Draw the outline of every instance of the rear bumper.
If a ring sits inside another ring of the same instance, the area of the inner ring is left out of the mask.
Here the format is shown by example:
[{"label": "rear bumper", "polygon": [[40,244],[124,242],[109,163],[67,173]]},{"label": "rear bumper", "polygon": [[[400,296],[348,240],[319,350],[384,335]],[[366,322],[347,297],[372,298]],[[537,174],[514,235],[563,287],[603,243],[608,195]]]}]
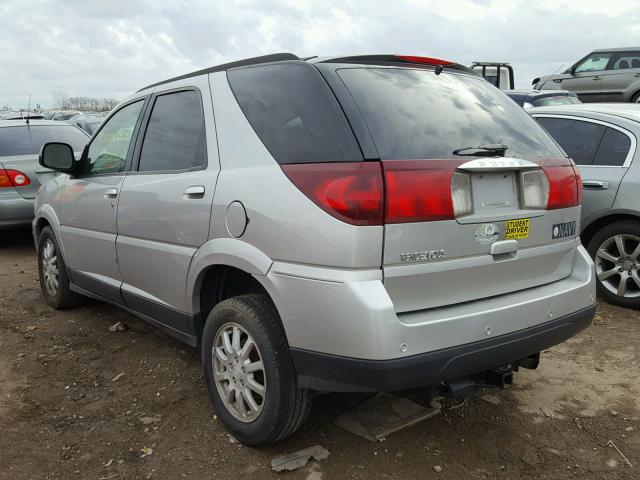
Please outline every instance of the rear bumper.
[{"label": "rear bumper", "polygon": [[30,225],[34,217],[34,199],[25,199],[17,193],[0,195],[0,229],[8,229]]},{"label": "rear bumper", "polygon": [[496,337],[440,350],[391,360],[366,360],[332,355],[296,349],[291,350],[300,386],[317,390],[350,392],[367,391],[394,391],[434,384],[443,381],[450,381],[475,373],[505,365],[529,356],[562,342],[573,336],[590,325],[595,313],[595,305],[565,316],[539,325]]}]

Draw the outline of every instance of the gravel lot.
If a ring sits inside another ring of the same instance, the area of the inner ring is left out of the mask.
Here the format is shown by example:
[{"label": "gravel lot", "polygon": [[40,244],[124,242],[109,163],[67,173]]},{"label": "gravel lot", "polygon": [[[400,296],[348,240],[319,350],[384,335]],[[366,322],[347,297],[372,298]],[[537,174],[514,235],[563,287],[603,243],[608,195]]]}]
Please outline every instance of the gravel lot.
[{"label": "gravel lot", "polygon": [[[201,380],[199,353],[129,314],[92,300],[74,311],[58,312],[46,307],[40,295],[34,251],[29,233],[0,232],[0,479],[191,479],[236,478],[245,473],[257,478],[318,479],[346,478],[535,479],[640,479],[640,313],[601,304],[593,326],[574,339],[543,354],[540,369],[518,373],[510,390],[483,390],[463,404],[448,402],[443,414],[404,430],[374,444],[333,426],[332,419],[369,397],[361,395],[326,395],[317,397],[309,421],[296,436],[267,448],[251,449],[232,442],[214,415]],[[289,474],[271,472],[271,457],[319,444],[329,450],[330,458]],[[130,327],[126,332],[110,332],[108,327],[121,320]],[[630,468],[609,441],[613,442],[634,466]]]}]

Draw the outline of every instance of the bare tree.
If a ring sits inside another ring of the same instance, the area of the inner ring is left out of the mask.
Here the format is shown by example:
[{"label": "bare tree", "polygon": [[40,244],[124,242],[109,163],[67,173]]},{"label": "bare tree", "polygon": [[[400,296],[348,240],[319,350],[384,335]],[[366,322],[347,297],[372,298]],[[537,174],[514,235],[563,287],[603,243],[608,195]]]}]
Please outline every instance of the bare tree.
[{"label": "bare tree", "polygon": [[69,110],[92,111],[108,111],[114,108],[118,101],[112,98],[102,98],[83,96],[72,96],[60,91],[56,91],[52,93],[56,107],[60,109]]}]

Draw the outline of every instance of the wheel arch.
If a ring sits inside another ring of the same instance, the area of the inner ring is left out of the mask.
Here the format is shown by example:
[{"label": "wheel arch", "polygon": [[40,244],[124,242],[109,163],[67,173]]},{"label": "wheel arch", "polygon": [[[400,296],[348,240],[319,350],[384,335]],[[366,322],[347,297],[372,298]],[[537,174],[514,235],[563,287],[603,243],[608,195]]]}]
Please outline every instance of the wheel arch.
[{"label": "wheel arch", "polygon": [[592,217],[589,221],[583,228],[581,234],[582,243],[586,247],[597,231],[609,224],[619,221],[625,220],[640,221],[640,214],[632,210],[605,210],[602,215]]}]

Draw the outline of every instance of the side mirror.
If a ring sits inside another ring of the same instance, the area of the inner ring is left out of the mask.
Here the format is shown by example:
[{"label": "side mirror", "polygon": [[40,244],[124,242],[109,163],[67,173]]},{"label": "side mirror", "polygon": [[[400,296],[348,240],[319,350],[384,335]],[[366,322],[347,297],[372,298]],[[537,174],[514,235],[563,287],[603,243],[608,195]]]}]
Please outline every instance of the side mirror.
[{"label": "side mirror", "polygon": [[39,164],[44,167],[65,173],[72,173],[75,167],[76,162],[73,150],[71,146],[65,143],[55,142],[50,142],[43,145],[39,155]]}]

